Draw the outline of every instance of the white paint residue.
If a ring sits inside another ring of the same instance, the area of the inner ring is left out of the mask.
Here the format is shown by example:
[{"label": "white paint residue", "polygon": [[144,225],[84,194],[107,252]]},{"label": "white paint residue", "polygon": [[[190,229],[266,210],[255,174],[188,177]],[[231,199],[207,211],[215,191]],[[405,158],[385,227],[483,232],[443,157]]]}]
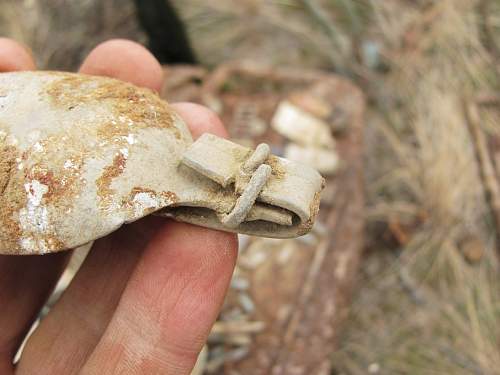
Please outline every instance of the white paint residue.
[{"label": "white paint residue", "polygon": [[37,234],[43,234],[47,232],[49,228],[49,217],[47,208],[40,205],[44,195],[48,192],[48,187],[36,180],[34,180],[24,185],[28,201],[26,207],[19,211],[19,221],[23,234],[20,243],[24,250],[30,252],[45,252],[49,250],[45,240],[35,238]]},{"label": "white paint residue", "polygon": [[35,152],[40,152],[44,150],[43,146],[39,143],[41,142],[36,142],[33,146]]},{"label": "white paint residue", "polygon": [[142,193],[137,193],[134,197],[133,201],[135,205],[135,213],[136,217],[142,216],[144,212],[148,209],[153,208],[158,208],[161,206],[155,196],[150,193],[144,192],[140,192]]},{"label": "white paint residue", "polygon": [[131,145],[132,145],[136,143],[136,140],[134,134],[130,134],[127,136],[123,136],[124,139]]},{"label": "white paint residue", "polygon": [[157,206],[157,201],[155,197],[150,193],[145,192],[141,192],[136,194],[133,201],[142,205],[148,208]]},{"label": "white paint residue", "polygon": [[75,163],[74,164],[72,160],[66,160],[64,164],[64,168],[67,169],[76,169],[77,167]]},{"label": "white paint residue", "polygon": [[22,238],[20,242],[21,246],[25,251],[34,252],[37,250],[36,247],[36,241],[32,238]]},{"label": "white paint residue", "polygon": [[20,242],[22,248],[27,252],[40,254],[41,253],[46,253],[50,250],[45,240],[38,239],[38,240],[31,237],[27,238],[23,238]]},{"label": "white paint residue", "polygon": [[12,146],[17,146],[19,142],[18,139],[11,135],[8,135],[6,141],[7,145]]},{"label": "white paint residue", "polygon": [[0,107],[4,108],[3,107],[7,104],[9,98],[8,95],[4,94],[5,95],[0,95]]},{"label": "white paint residue", "polygon": [[48,187],[45,185],[36,180],[33,180],[33,181],[24,185],[28,198],[28,206],[30,205],[35,206],[39,206],[39,205],[44,194],[48,191]]},{"label": "white paint residue", "polygon": [[122,148],[121,150],[120,148],[120,153],[126,158],[128,158],[129,152],[130,151],[126,148]]},{"label": "white paint residue", "polygon": [[48,230],[49,226],[48,217],[48,212],[47,208],[43,207],[29,206],[20,210],[19,215],[19,219],[23,232],[34,233],[44,233]]}]

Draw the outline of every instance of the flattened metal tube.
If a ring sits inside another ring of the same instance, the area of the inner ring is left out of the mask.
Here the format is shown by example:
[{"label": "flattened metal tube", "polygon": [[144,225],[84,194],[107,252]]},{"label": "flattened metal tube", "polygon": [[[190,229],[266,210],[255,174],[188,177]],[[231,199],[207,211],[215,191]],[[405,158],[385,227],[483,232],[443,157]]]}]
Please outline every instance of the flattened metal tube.
[{"label": "flattened metal tube", "polygon": [[230,228],[234,228],[241,224],[245,219],[271,174],[272,168],[266,164],[260,165],[252,176],[248,184],[245,188],[241,196],[237,200],[233,210],[222,219],[224,225]]},{"label": "flattened metal tube", "polygon": [[248,174],[252,173],[261,165],[266,161],[270,154],[270,148],[266,143],[262,143],[257,146],[255,150],[252,154],[245,162],[242,167],[242,171]]}]

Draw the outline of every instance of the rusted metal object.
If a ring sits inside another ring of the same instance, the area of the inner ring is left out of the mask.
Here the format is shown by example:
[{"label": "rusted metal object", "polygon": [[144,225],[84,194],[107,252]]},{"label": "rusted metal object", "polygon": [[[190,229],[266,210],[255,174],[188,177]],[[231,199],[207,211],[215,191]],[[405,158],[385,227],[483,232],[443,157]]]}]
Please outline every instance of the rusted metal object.
[{"label": "rusted metal object", "polygon": [[[173,110],[153,92],[114,79],[56,72],[0,73],[0,254],[33,254],[54,252],[79,246],[106,235],[122,225],[153,213],[200,225],[223,230],[273,237],[294,237],[308,232],[318,211],[319,196],[324,180],[314,169],[270,155],[258,161],[260,166],[250,173],[240,173],[248,163],[255,164],[251,149],[207,134],[194,143],[185,124]],[[261,167],[267,171],[264,180],[259,171]]]}]

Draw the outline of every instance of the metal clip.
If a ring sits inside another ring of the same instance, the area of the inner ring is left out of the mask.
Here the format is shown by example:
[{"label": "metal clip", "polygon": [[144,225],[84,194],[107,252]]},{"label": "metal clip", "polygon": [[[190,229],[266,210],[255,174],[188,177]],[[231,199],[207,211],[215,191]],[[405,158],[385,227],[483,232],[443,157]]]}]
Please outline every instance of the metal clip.
[{"label": "metal clip", "polygon": [[249,175],[251,175],[250,179],[244,188],[243,192],[236,202],[236,203],[232,211],[222,219],[223,224],[231,228],[235,228],[243,222],[249,213],[257,198],[270,176],[272,170],[269,165],[263,164],[270,154],[270,147],[266,144],[260,144],[253,153],[242,166],[240,172],[240,178],[236,180],[241,184],[242,177],[245,178]]},{"label": "metal clip", "polygon": [[214,213],[198,211],[193,208],[189,210],[174,210],[170,213],[177,219],[220,229],[273,237],[293,237],[307,232],[312,224],[319,205],[319,193],[323,186],[323,178],[311,168],[271,155],[269,146],[261,143],[254,151],[242,146],[210,134],[204,134],[183,154],[180,169],[188,167],[206,178],[196,182],[201,190],[206,183],[213,190],[212,181],[220,186],[216,198],[218,202],[209,202],[199,198],[200,206],[214,210]]}]

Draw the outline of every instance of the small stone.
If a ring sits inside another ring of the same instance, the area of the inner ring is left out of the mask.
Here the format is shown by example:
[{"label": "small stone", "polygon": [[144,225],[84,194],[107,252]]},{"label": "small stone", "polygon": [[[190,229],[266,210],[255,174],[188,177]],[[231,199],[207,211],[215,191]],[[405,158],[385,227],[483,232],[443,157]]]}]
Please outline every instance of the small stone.
[{"label": "small stone", "polygon": [[459,246],[462,253],[466,260],[471,263],[478,263],[483,258],[486,245],[485,245],[484,241],[477,236],[472,235],[462,240]]},{"label": "small stone", "polygon": [[289,102],[293,104],[307,112],[322,119],[326,119],[330,115],[331,109],[331,105],[325,100],[316,96],[310,94],[310,93],[297,92],[291,94],[288,98]]},{"label": "small stone", "polygon": [[316,169],[323,175],[333,175],[339,168],[340,164],[340,160],[337,154],[334,150],[328,150],[320,148],[310,147],[304,147],[290,142],[285,149],[285,158],[303,163]]},{"label": "small stone", "polygon": [[309,113],[287,101],[282,101],[278,107],[271,122],[272,128],[282,135],[302,146],[332,148],[335,146],[335,141],[331,133],[329,125],[319,118]]},{"label": "small stone", "polygon": [[311,233],[309,233],[305,235],[297,238],[297,241],[301,242],[307,246],[308,246],[312,247],[317,245],[318,243],[318,239],[315,234]]},{"label": "small stone", "polygon": [[368,366],[368,372],[371,374],[375,374],[379,373],[380,369],[380,365],[377,363],[373,363]]},{"label": "small stone", "polygon": [[255,305],[253,301],[250,296],[246,293],[241,293],[239,294],[238,295],[238,302],[245,312],[250,314],[254,312],[255,310]]},{"label": "small stone", "polygon": [[233,277],[231,281],[231,288],[232,288],[239,291],[244,291],[248,290],[249,286],[249,282],[247,279],[240,277]]},{"label": "small stone", "polygon": [[246,357],[249,353],[249,348],[247,347],[241,347],[230,351],[226,353],[226,361],[231,362],[236,362]]}]

